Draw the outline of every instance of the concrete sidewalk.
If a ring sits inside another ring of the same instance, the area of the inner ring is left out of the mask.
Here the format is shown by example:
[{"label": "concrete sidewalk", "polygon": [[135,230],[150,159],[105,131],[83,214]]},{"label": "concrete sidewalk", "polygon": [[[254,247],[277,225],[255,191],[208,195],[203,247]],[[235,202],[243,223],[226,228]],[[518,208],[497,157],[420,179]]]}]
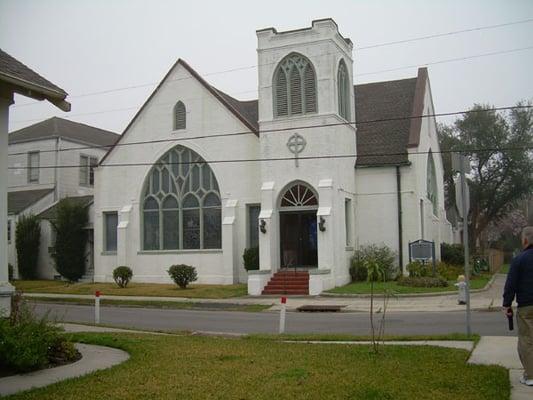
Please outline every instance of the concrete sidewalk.
[{"label": "concrete sidewalk", "polygon": [[533,387],[528,387],[520,383],[519,380],[523,373],[522,366],[517,353],[517,337],[487,336],[483,336],[472,353],[468,362],[473,364],[492,365],[499,365],[509,369],[509,377],[511,384],[511,400],[529,400],[533,399]]},{"label": "concrete sidewalk", "polygon": [[[465,305],[457,305],[457,294],[438,295],[434,294],[422,295],[402,296],[391,297],[387,307],[387,311],[396,312],[409,312],[424,311],[428,312],[451,311],[460,311],[465,309]],[[184,302],[197,303],[255,304],[272,305],[271,311],[280,310],[280,297],[268,297],[264,296],[256,297],[251,296],[225,299],[204,299],[169,297],[137,296],[108,296],[104,293],[100,299],[142,301]],[[292,311],[303,305],[334,305],[343,306],[342,311],[353,312],[367,312],[370,304],[370,297],[349,297],[343,296],[335,297],[329,296],[288,296],[287,305],[287,310]],[[479,310],[498,309],[501,305],[503,288],[506,276],[502,274],[496,274],[491,285],[488,289],[471,293],[471,310]],[[93,295],[48,294],[40,293],[27,293],[23,295],[28,298],[36,297],[60,299],[61,298],[94,299]],[[378,295],[375,299],[375,308],[377,312],[383,305],[382,297]]]}]

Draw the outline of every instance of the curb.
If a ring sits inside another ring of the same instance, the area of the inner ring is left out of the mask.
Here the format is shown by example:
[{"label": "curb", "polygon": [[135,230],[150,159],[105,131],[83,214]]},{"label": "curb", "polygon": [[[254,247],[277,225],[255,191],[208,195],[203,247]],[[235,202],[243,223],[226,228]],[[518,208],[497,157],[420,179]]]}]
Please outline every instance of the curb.
[{"label": "curb", "polygon": [[[423,293],[401,294],[396,294],[392,297],[411,298],[430,297],[434,297],[456,295],[458,291],[444,291],[446,292]],[[334,298],[336,297],[341,298],[369,298],[372,296],[369,294],[349,294],[333,293],[323,292],[317,297],[321,297]],[[490,289],[494,282],[496,278],[497,274],[493,274],[492,278],[491,278],[483,288],[479,289],[474,289],[470,290],[470,293],[478,293],[486,291]],[[380,293],[381,294],[375,294],[373,298],[382,298],[384,294]]]}]

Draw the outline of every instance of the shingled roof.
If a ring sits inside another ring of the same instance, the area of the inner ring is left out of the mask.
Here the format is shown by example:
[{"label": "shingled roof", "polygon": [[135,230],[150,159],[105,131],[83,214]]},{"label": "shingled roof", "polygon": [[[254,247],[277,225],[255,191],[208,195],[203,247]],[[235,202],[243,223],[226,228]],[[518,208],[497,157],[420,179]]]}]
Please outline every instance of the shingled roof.
[{"label": "shingled roof", "polygon": [[[86,195],[84,196],[79,196],[67,197],[71,204],[78,205],[84,207],[90,206],[93,202],[93,195]],[[56,202],[46,209],[37,216],[42,219],[53,220],[57,219],[57,209],[59,202]]]},{"label": "shingled roof", "polygon": [[16,59],[0,49],[0,82],[4,83],[13,91],[20,94],[41,100],[47,99],[60,108],[65,111],[70,111],[70,104],[65,101],[67,94],[64,90],[57,86],[40,75]]},{"label": "shingled roof", "polygon": [[29,190],[8,192],[8,214],[17,214],[21,212],[30,206],[50,193],[54,191],[53,187],[48,189],[43,189]]},{"label": "shingled roof", "polygon": [[35,124],[10,133],[9,136],[9,144],[12,144],[34,140],[59,137],[85,143],[101,146],[111,146],[118,140],[119,135],[115,133],[83,124],[56,117],[51,118]]}]

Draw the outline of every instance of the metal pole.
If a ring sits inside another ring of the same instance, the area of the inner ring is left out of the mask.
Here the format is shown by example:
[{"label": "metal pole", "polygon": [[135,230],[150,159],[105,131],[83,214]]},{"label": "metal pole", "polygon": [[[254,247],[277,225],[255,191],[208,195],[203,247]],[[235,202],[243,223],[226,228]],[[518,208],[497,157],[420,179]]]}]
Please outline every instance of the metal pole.
[{"label": "metal pole", "polygon": [[280,320],[279,327],[279,334],[283,334],[285,331],[286,308],[286,297],[282,297],[281,300]]},{"label": "metal pole", "polygon": [[466,193],[465,165],[466,157],[461,154],[460,165],[461,188],[462,204],[463,226],[464,261],[466,290],[466,328],[467,336],[471,336],[471,321],[470,298],[470,282],[469,255],[468,221],[468,217]]},{"label": "metal pole", "polygon": [[95,296],[95,323],[96,325],[100,324],[100,291],[96,291]]}]

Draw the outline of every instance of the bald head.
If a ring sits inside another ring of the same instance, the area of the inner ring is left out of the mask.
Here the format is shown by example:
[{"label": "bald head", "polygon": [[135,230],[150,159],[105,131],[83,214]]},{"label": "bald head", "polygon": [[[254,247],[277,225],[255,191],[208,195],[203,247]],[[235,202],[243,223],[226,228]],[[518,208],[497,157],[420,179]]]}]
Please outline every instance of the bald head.
[{"label": "bald head", "polygon": [[528,226],[524,228],[522,232],[522,243],[524,246],[524,248],[530,245],[533,245],[533,226]]}]

